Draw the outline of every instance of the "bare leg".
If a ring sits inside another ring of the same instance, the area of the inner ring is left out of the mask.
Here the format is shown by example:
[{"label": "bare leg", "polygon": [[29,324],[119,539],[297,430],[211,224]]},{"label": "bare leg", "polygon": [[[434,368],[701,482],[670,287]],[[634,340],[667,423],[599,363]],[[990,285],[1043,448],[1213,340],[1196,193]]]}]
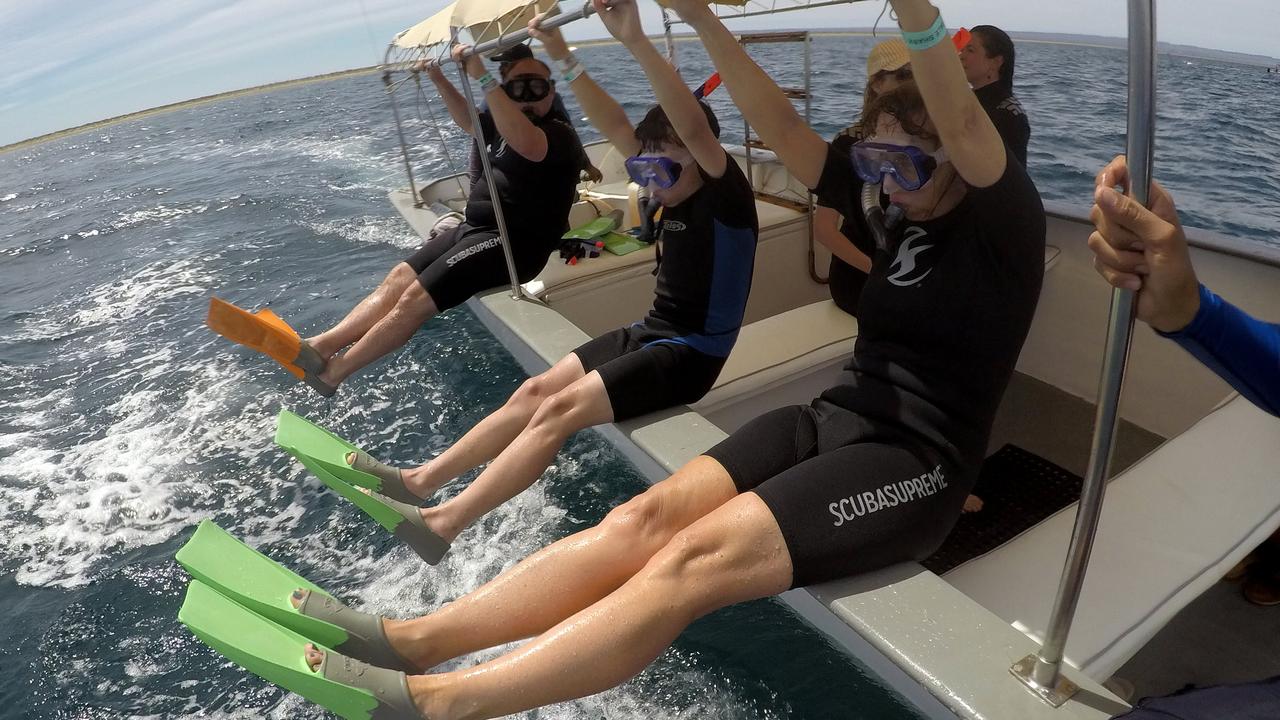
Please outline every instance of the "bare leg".
[{"label": "bare leg", "polygon": [[406,288],[414,281],[416,274],[407,263],[401,262],[396,265],[377,288],[348,313],[346,317],[333,328],[307,339],[308,343],[327,360],[343,348],[359,339],[391,310]]},{"label": "bare leg", "polygon": [[613,414],[604,384],[598,372],[593,371],[542,402],[525,428],[471,484],[457,496],[437,506],[421,509],[422,515],[428,527],[449,542],[476,520],[529,487],[540,477],[569,436],[582,429],[611,421]]},{"label": "bare leg", "polygon": [[401,294],[392,309],[372,326],[346,353],[331,358],[320,379],[331,386],[337,386],[353,373],[405,344],[427,320],[437,314],[436,304],[419,283],[414,280]]},{"label": "bare leg", "polygon": [[[443,674],[409,677],[409,688],[420,711],[434,720],[461,718],[492,718],[600,692],[633,677],[656,658],[694,620],[714,610],[743,601],[777,594],[789,588],[793,568],[781,533],[768,507],[752,492],[734,498],[673,537],[637,574],[615,591],[515,651],[475,667]],[[308,653],[312,662],[318,661],[319,653]]]},{"label": "bare leg", "polygon": [[404,481],[410,491],[422,497],[427,497],[453,478],[492,459],[505,449],[529,423],[538,407],[547,399],[583,377],[584,371],[581,362],[575,354],[570,353],[545,372],[525,381],[502,407],[488,416],[442,453],[421,466],[403,472]]},{"label": "bare leg", "polygon": [[400,654],[426,668],[466,653],[537,635],[614,591],[647,563],[676,533],[733,498],[738,492],[726,471],[713,459],[698,456],[672,476],[610,512],[600,524],[545,547],[476,590],[429,615],[409,621],[383,621],[390,642]]}]

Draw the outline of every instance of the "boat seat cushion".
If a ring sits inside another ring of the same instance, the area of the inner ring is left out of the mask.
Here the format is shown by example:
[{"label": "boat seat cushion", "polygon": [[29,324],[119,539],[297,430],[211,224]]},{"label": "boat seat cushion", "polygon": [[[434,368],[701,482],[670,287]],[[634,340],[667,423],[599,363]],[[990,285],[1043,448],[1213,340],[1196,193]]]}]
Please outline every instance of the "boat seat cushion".
[{"label": "boat seat cushion", "polygon": [[[1280,525],[1280,422],[1237,395],[1214,410],[1185,432],[1161,446],[1110,482],[1083,590],[1066,649],[1067,661],[1099,681],[1107,679],[1150,640],[1175,614],[1212,585]],[[1044,637],[1076,515],[1074,503],[1002,546],[943,575],[948,582],[1039,642]]]},{"label": "boat seat cushion", "polygon": [[850,356],[858,330],[857,320],[837,307],[832,300],[824,300],[794,309],[744,326],[734,347],[712,390],[700,401],[692,406],[695,410],[711,408],[731,398],[757,392],[809,368]]}]

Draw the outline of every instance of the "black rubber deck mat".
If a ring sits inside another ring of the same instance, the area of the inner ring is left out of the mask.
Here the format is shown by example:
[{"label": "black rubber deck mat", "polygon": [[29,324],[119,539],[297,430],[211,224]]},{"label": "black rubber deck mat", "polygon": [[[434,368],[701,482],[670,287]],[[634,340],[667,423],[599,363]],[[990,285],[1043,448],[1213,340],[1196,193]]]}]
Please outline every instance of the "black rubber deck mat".
[{"label": "black rubber deck mat", "polygon": [[969,560],[992,550],[1054,513],[1079,499],[1083,479],[1053,463],[1017,446],[1006,444],[985,460],[973,492],[985,502],[980,512],[963,514],[941,548],[921,564],[936,574],[941,574]]}]

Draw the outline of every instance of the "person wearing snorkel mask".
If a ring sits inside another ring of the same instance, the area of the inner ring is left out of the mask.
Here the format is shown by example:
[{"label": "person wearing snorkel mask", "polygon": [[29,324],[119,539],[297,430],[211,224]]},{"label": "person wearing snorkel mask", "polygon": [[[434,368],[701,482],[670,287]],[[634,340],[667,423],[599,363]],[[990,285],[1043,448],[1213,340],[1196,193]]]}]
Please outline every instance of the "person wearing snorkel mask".
[{"label": "person wearing snorkel mask", "polygon": [[457,496],[420,510],[427,531],[448,544],[478,519],[535,483],[571,434],[594,425],[621,421],[699,400],[712,388],[737,338],[751,284],[758,233],[754,194],[745,174],[718,143],[719,123],[708,105],[699,101],[642,33],[635,3],[626,1],[602,13],[607,28],[632,49],[653,86],[659,101],[634,128],[622,107],[597,85],[570,51],[558,31],[541,29],[541,14],[530,23],[530,32],[563,67],[563,79],[572,87],[589,119],[617,149],[629,156],[626,165],[633,180],[647,187],[664,209],[657,244],[660,248],[653,309],[637,323],[604,334],[575,349],[545,372],[526,381],[510,399],[437,457],[412,470],[381,466],[384,483],[395,485],[394,497],[419,504],[451,480],[488,461],[486,469]]},{"label": "person wearing snorkel mask", "polygon": [[[858,316],[858,302],[870,268],[874,245],[869,231],[865,229],[866,220],[862,212],[845,217],[819,200],[813,216],[814,237],[832,252],[828,275],[828,286],[834,303],[850,315]],[[863,107],[867,106],[879,96],[912,78],[908,49],[901,39],[893,38],[877,43],[868,54],[866,65],[866,82],[863,94]],[[831,142],[832,146],[845,153],[849,152],[853,144],[866,138],[869,133],[859,121],[837,133]]]},{"label": "person wearing snorkel mask", "polygon": [[[527,283],[540,273],[568,227],[568,217],[585,154],[575,130],[552,111],[555,93],[548,66],[531,56],[503,65],[501,82],[491,76],[477,56],[471,55],[465,62],[466,72],[477,81],[490,110],[479,115],[483,136],[475,140],[489,154],[519,280]],[[508,283],[509,277],[488,182],[472,182],[462,223],[434,236],[415,253],[392,269],[380,286],[334,327],[303,342],[319,357],[318,383],[308,383],[328,396],[351,374],[406,343],[430,317],[463,303],[473,295]],[[472,133],[470,110],[463,95],[446,79],[437,62],[422,62],[414,69],[427,71],[457,126]],[[470,47],[460,45],[452,53],[456,62]]]}]

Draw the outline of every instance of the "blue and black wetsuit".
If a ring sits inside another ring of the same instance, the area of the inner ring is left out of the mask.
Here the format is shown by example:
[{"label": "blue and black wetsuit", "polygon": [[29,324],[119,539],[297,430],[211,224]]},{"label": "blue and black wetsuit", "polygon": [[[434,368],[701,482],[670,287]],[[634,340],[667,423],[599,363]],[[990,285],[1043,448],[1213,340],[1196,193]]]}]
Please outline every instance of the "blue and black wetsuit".
[{"label": "blue and black wetsuit", "polygon": [[704,185],[685,201],[663,209],[659,239],[661,254],[653,307],[642,322],[604,334],[573,350],[587,372],[598,371],[607,391],[615,422],[701,399],[714,384],[739,334],[750,289],[759,232],[753,190],[743,171],[731,157],[726,157],[726,170],[719,179],[703,174]]},{"label": "blue and black wetsuit", "polygon": [[1280,416],[1280,324],[1262,322],[1225,301],[1201,284],[1199,288],[1200,307],[1192,322],[1179,332],[1158,334],[1173,340],[1225,380],[1242,395],[1269,413]]}]

